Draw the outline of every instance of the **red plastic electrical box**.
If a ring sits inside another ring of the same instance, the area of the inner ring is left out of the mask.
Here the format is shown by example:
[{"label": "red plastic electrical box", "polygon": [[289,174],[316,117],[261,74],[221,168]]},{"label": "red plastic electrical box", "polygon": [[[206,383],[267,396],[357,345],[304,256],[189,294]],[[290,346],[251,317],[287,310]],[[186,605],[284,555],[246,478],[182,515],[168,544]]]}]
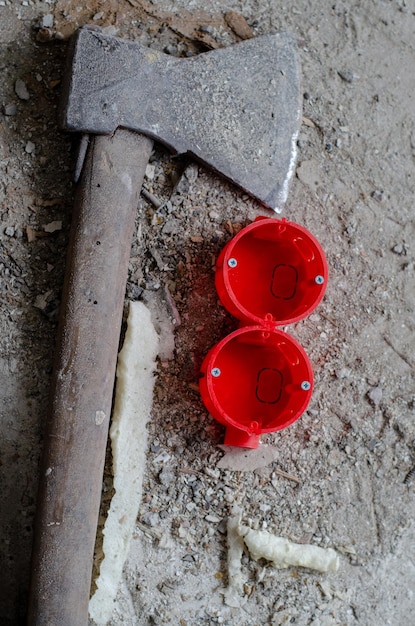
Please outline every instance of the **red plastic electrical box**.
[{"label": "red plastic electrical box", "polygon": [[280,430],[292,424],[304,411],[310,399],[313,385],[313,374],[310,362],[302,346],[286,333],[276,329],[267,329],[261,326],[247,326],[237,330],[226,337],[210,350],[202,365],[202,376],[199,383],[202,397],[207,408],[213,417],[226,426],[225,444],[250,448],[258,447],[260,434]]},{"label": "red plastic electrical box", "polygon": [[296,322],[306,317],[316,307],[323,297],[327,285],[328,269],[324,253],[317,239],[303,227],[283,219],[257,218],[254,222],[244,228],[223,248],[216,265],[215,283],[220,300],[229,312],[246,324],[259,324],[271,322],[277,326],[285,325]]},{"label": "red plastic electrical box", "polygon": [[313,384],[312,367],[304,350],[298,342],[276,327],[296,322],[310,314],[322,299],[327,285],[328,269],[324,253],[317,239],[303,227],[283,219],[260,217],[239,232],[222,250],[216,265],[215,284],[221,301],[227,310],[241,321],[241,327],[226,337],[210,350],[202,365],[200,384],[202,399],[212,416],[227,427],[225,438],[225,444],[250,448],[258,447],[260,434],[280,430],[292,424],[305,410],[311,397]]}]

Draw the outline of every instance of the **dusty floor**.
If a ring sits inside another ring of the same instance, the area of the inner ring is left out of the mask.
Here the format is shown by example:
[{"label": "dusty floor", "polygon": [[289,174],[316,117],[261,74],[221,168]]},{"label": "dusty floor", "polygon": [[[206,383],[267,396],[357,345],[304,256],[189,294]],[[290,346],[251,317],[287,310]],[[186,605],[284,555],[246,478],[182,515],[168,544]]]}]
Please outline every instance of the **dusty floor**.
[{"label": "dusty floor", "polygon": [[[180,315],[173,360],[159,364],[143,500],[134,541],[111,624],[150,624],[327,625],[400,626],[414,623],[415,561],[414,491],[415,441],[415,260],[413,219],[415,146],[415,3],[411,0],[382,0],[280,3],[273,0],[230,0],[226,3],[179,0],[100,2],[0,1],[0,193],[1,345],[0,349],[1,475],[0,623],[24,624],[38,467],[73,193],[71,173],[77,141],[62,135],[56,126],[56,110],[67,36],[80,24],[89,20],[111,32],[178,55],[233,43],[239,38],[222,14],[232,9],[245,17],[255,36],[285,28],[297,38],[303,74],[304,122],[299,140],[298,164],[284,215],[310,229],[325,249],[330,267],[330,283],[324,301],[310,317],[287,330],[302,343],[312,359],[317,382],[307,413],[289,429],[263,439],[278,450],[274,463],[247,473],[217,468],[224,432],[205,411],[197,392],[198,368],[209,347],[235,326],[235,321],[219,307],[213,285],[213,260],[232,233],[264,211],[236,189],[199,167],[182,174],[185,163],[171,159],[162,149],[155,152],[147,188],[165,203],[159,210],[142,198],[138,234],[133,243],[127,298],[165,301],[167,287]],[[226,585],[226,521],[233,503],[243,506],[245,520],[293,540],[336,548],[342,558],[338,573],[325,575],[298,569],[278,571],[244,557],[245,596],[237,609],[223,603],[223,590]],[[296,476],[299,483],[280,476],[278,469]]]}]

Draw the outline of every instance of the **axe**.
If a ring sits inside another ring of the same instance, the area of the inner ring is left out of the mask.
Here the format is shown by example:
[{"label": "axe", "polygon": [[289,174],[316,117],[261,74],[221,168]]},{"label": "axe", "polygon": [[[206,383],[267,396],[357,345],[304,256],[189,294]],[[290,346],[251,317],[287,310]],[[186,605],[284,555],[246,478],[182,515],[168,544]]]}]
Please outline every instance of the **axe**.
[{"label": "axe", "polygon": [[295,43],[287,32],[278,32],[186,59],[180,59],[83,27],[73,37],[69,45],[68,64],[63,90],[60,120],[62,128],[91,135],[76,196],[63,292],[50,402],[43,449],[32,561],[32,573],[28,622],[30,626],[85,626],[88,621],[88,602],[108,430],[130,250],[140,189],[154,140],[159,141],[175,153],[188,154],[243,189],[265,206],[280,211],[284,204],[295,165],[296,141],[301,119],[299,72]]}]

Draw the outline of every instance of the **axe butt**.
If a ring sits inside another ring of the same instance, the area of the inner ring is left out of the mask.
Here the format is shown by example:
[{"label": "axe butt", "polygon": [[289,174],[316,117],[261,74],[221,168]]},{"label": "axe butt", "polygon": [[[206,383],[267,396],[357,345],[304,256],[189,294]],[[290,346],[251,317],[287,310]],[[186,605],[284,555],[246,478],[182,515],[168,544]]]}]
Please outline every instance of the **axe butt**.
[{"label": "axe butt", "polygon": [[64,287],[48,418],[45,432],[32,560],[32,573],[28,621],[29,626],[86,626],[88,622],[88,609],[94,548],[101,494],[106,447],[129,258],[138,198],[153,142],[139,134],[120,128],[113,136],[98,136],[91,139],[74,210]]}]

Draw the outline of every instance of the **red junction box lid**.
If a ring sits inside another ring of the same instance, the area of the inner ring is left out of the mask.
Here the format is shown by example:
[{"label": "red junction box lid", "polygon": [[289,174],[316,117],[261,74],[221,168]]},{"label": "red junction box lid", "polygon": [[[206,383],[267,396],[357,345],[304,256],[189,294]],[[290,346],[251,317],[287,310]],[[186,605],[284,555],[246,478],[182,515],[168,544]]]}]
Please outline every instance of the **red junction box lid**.
[{"label": "red junction box lid", "polygon": [[227,427],[225,439],[225,444],[250,448],[257,448],[261,434],[280,430],[292,424],[304,411],[311,397],[313,384],[313,374],[311,365],[305,352],[299,343],[283,331],[257,326],[245,326],[230,334],[212,348],[207,355],[201,367],[200,391],[204,402],[212,416]]},{"label": "red junction box lid", "polygon": [[319,304],[325,292],[328,276],[328,267],[324,253],[318,241],[308,230],[301,226],[283,219],[259,217],[252,223],[240,231],[223,249],[217,261],[215,279],[216,287],[220,300],[227,310],[245,324],[263,324],[267,326],[279,326],[296,322],[306,317]]}]

